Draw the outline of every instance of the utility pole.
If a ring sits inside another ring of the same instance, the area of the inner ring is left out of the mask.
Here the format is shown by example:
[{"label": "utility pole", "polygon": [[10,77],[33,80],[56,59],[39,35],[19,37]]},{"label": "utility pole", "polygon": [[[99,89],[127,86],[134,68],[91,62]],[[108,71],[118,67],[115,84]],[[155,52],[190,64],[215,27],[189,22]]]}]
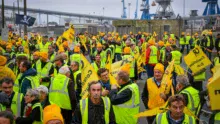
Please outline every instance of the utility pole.
[{"label": "utility pole", "polygon": [[5,20],[4,11],[4,0],[2,0],[2,7],[1,11],[2,15],[2,28],[6,27],[4,25]]},{"label": "utility pole", "polygon": [[185,17],[185,0],[183,0],[183,17]]},{"label": "utility pole", "polygon": [[128,3],[129,10],[128,15],[130,20],[130,9],[131,3]]},{"label": "utility pole", "polygon": [[[27,16],[27,9],[26,11],[27,7],[27,2],[28,1],[24,0],[24,16]],[[24,35],[28,34],[27,33],[27,25],[24,25]]]},{"label": "utility pole", "polygon": [[[19,15],[20,13],[19,4],[19,0],[17,0],[18,13]],[[19,25],[19,34],[21,37],[21,27],[19,23],[18,27]]]}]

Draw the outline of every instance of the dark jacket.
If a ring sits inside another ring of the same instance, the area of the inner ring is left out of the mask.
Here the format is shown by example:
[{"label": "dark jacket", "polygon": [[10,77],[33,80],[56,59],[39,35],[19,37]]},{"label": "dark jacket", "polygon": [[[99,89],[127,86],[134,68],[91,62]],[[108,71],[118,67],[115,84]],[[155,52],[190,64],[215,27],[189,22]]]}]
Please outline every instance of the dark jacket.
[{"label": "dark jacket", "polygon": [[[35,121],[41,121],[41,114],[42,114],[44,113],[41,113],[40,108],[41,107],[37,107],[33,109],[32,108],[31,114],[30,112],[29,116],[25,117],[18,117],[16,120],[16,124],[31,124]],[[39,102],[39,100],[35,100],[31,102],[32,106],[37,103]]]},{"label": "dark jacket", "polygon": [[220,42],[220,38],[217,38],[215,41],[215,47],[218,53],[219,50],[220,52],[220,45],[219,47]]},{"label": "dark jacket", "polygon": [[27,89],[31,89],[32,88],[31,85],[31,81],[26,78],[26,77],[31,76],[36,76],[37,74],[36,70],[32,68],[29,69],[23,73],[23,74],[19,80],[19,84],[21,87],[20,93],[24,93],[22,94],[25,95],[27,91]]},{"label": "dark jacket", "polygon": [[132,96],[132,91],[128,88],[119,93],[118,92],[124,87],[132,83],[130,80],[129,82],[123,85],[121,85],[121,87],[118,91],[118,89],[111,90],[109,94],[109,99],[110,97],[111,102],[113,105],[117,105],[122,104],[130,100]]},{"label": "dark jacket", "polygon": [[[104,108],[104,104],[102,99],[99,105],[97,105],[93,104],[91,100],[89,98],[88,100],[88,124],[105,124],[104,113],[105,109]],[[81,124],[82,122],[82,118],[80,109],[80,105],[78,104],[75,113],[74,111],[74,115],[75,121],[74,119],[74,124]],[[111,105],[109,116],[109,124],[116,124],[115,119],[115,117],[112,106]]]}]

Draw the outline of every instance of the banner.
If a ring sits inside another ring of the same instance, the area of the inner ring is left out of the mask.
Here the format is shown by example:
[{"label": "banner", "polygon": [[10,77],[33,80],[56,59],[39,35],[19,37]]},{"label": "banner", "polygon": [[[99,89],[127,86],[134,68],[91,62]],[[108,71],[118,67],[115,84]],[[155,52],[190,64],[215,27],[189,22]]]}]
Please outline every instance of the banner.
[{"label": "banner", "polygon": [[184,60],[187,65],[192,71],[194,73],[196,73],[202,70],[203,69],[204,69],[211,64],[211,62],[208,57],[207,57],[199,46],[195,46],[195,48],[190,51],[189,54],[184,57]]},{"label": "banner", "polygon": [[65,32],[64,30],[62,37],[65,38],[71,43],[73,42],[75,33],[74,27],[72,24]]},{"label": "banner", "polygon": [[145,52],[142,52],[141,56],[139,56],[137,60],[137,64],[138,74],[142,72],[147,71],[141,66],[145,65],[145,60],[142,59],[147,57],[144,55],[146,55]]},{"label": "banner", "polygon": [[16,24],[21,24],[29,26],[32,26],[34,23],[36,19],[36,18],[30,16],[24,15],[22,15],[16,14],[16,22],[15,20]]},{"label": "banner", "polygon": [[111,72],[112,72],[111,65],[112,65],[111,62],[111,58],[109,54],[108,57],[106,64],[106,69],[110,70],[109,71],[109,76],[110,84],[113,85],[118,85],[116,86],[120,87],[117,82],[115,78]]},{"label": "banner", "polygon": [[220,104],[219,106],[220,100],[220,84],[219,86],[220,78],[220,69],[218,69],[214,74],[211,82],[209,83],[208,84],[208,92],[210,100],[211,110],[220,110]]},{"label": "banner", "polygon": [[93,67],[91,65],[85,57],[85,56],[81,54],[82,67],[81,72],[82,76],[81,74],[82,91],[82,94],[81,92],[82,99],[85,98],[87,98],[88,94],[88,86],[91,81],[98,81],[99,79],[97,74]]}]

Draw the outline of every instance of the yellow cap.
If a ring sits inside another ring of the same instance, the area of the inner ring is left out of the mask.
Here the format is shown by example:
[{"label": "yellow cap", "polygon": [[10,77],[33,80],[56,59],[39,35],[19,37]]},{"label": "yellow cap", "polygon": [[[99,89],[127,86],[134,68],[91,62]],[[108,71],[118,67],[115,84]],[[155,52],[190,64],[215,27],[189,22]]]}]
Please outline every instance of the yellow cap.
[{"label": "yellow cap", "polygon": [[6,64],[7,60],[7,58],[3,56],[0,56],[0,66],[4,66]]},{"label": "yellow cap", "polygon": [[79,46],[75,46],[74,49],[75,54],[76,52],[80,52],[80,47]]},{"label": "yellow cap", "polygon": [[153,45],[155,44],[155,41],[152,39],[151,38],[148,42],[148,44]]},{"label": "yellow cap", "polygon": [[138,34],[140,35],[141,33],[139,30]]},{"label": "yellow cap", "polygon": [[132,33],[134,32],[130,32],[130,35],[134,34]]},{"label": "yellow cap", "polygon": [[193,34],[196,36],[198,36],[198,33]]},{"label": "yellow cap", "polygon": [[68,47],[69,46],[67,41],[63,42],[63,47]]},{"label": "yellow cap", "polygon": [[164,42],[163,41],[159,41],[158,44],[160,47],[163,46],[164,46]]},{"label": "yellow cap", "polygon": [[16,42],[16,45],[19,46],[21,45],[21,42]]},{"label": "yellow cap", "polygon": [[167,35],[167,32],[164,32],[164,35]]},{"label": "yellow cap", "polygon": [[187,33],[187,37],[188,36],[191,34]]},{"label": "yellow cap", "polygon": [[40,56],[40,52],[38,51],[37,51],[32,54],[35,56]]},{"label": "yellow cap", "polygon": [[102,48],[102,44],[101,43],[97,43],[97,48]]},{"label": "yellow cap", "polygon": [[65,51],[63,47],[59,47],[59,49],[58,53],[66,52]]},{"label": "yellow cap", "polygon": [[208,34],[211,35],[213,34],[212,31],[209,31]]},{"label": "yellow cap", "polygon": [[49,105],[44,108],[43,113],[44,113],[43,116],[43,124],[47,124],[50,120],[59,120],[64,124],[64,120],[62,116],[60,107],[55,104],[51,104],[53,105]]},{"label": "yellow cap", "polygon": [[181,35],[185,35],[185,32],[182,32]]},{"label": "yellow cap", "polygon": [[160,63],[157,63],[154,68],[154,70],[158,70],[162,72],[163,74],[164,72],[164,65]]},{"label": "yellow cap", "polygon": [[12,45],[8,45],[7,44],[6,49],[12,49]]},{"label": "yellow cap", "polygon": [[128,73],[129,75],[130,73],[130,64],[126,63],[128,64],[126,64],[121,67],[121,71],[124,71]]},{"label": "yellow cap", "polygon": [[167,47],[171,46],[172,45],[168,42],[164,45]]},{"label": "yellow cap", "polygon": [[124,53],[127,54],[131,53],[130,52],[130,47],[125,47],[124,49]]},{"label": "yellow cap", "polygon": [[48,58],[48,53],[46,52],[41,52],[40,55],[44,60],[47,60]]}]

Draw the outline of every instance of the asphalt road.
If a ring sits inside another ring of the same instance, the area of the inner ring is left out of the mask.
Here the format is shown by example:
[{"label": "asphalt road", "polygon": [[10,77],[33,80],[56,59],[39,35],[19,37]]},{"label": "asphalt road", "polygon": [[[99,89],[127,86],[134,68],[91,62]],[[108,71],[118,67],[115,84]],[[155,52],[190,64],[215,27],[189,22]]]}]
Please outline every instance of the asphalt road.
[{"label": "asphalt road", "polygon": [[[141,98],[141,94],[143,90],[145,82],[147,78],[147,76],[145,73],[143,76],[142,74],[142,79],[144,80],[138,80],[137,83],[139,87],[139,90],[140,96]],[[206,89],[207,80],[211,77],[211,74],[209,70],[210,67],[207,67],[206,74],[206,81],[203,82],[203,89]],[[204,124],[208,124],[207,122],[210,116],[210,114],[203,113],[200,117],[200,119],[205,121],[206,123],[202,123]],[[146,110],[142,101],[140,97],[140,112],[146,111]],[[139,118],[139,119],[138,123],[141,124],[148,124],[145,117],[143,118]],[[185,65],[184,61],[181,62],[184,62],[180,65],[184,68],[186,68],[186,63]],[[209,109],[205,106],[203,106],[203,109],[209,111]]]}]

